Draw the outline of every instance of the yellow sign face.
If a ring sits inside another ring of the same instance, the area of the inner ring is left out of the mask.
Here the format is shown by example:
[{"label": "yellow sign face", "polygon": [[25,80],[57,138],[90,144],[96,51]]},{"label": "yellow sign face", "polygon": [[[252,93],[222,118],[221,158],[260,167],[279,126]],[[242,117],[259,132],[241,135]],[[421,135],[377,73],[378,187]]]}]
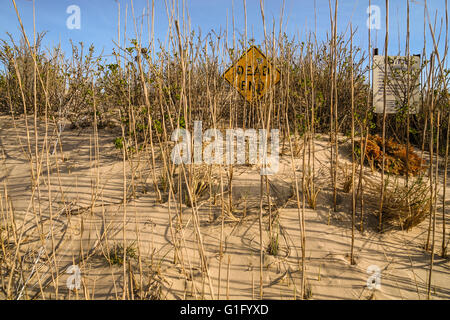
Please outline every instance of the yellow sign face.
[{"label": "yellow sign face", "polygon": [[241,95],[249,102],[256,100],[261,97],[274,85],[280,81],[280,73],[268,60],[265,56],[256,46],[253,46],[248,49],[236,63],[226,70],[223,76],[232,86],[236,88]]}]

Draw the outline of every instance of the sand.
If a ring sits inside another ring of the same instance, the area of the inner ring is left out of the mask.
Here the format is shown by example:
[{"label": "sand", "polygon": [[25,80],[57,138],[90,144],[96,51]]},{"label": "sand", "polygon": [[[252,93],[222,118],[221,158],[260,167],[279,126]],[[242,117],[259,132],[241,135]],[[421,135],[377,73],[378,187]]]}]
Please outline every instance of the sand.
[{"label": "sand", "polygon": [[[190,207],[181,203],[182,215],[176,215],[180,204],[172,200],[158,203],[154,190],[148,156],[145,152],[125,164],[127,191],[125,204],[122,154],[114,145],[114,140],[121,132],[113,129],[99,129],[98,148],[100,156],[96,157],[93,128],[73,129],[66,127],[61,136],[62,148],[48,158],[43,154],[39,190],[32,189],[26,130],[23,118],[17,120],[15,129],[10,117],[2,116],[0,120],[0,187],[2,199],[2,227],[6,224],[5,216],[14,217],[15,228],[23,233],[23,244],[19,251],[23,259],[23,277],[17,272],[14,278],[19,289],[26,285],[20,297],[24,299],[42,299],[42,290],[46,299],[114,299],[123,297],[124,275],[128,288],[132,282],[134,290],[128,290],[127,298],[194,299],[258,299],[260,295],[260,233],[259,229],[260,177],[257,166],[235,166],[233,170],[233,217],[226,216],[222,223],[220,196],[220,172],[223,178],[226,203],[228,200],[226,168],[213,167],[217,202],[214,206],[208,199],[199,199],[197,222]],[[351,170],[347,138],[341,140],[338,211],[333,212],[329,165],[329,145],[325,136],[316,139],[316,185],[321,189],[315,211],[305,204],[306,267],[307,299],[426,299],[430,252],[423,249],[427,239],[428,219],[408,232],[393,227],[380,234],[376,229],[376,210],[368,201],[364,216],[365,232],[355,231],[355,265],[350,264],[351,226],[351,194],[341,191],[346,176]],[[269,178],[271,194],[270,205],[271,217],[277,217],[274,229],[278,236],[279,249],[276,256],[265,253],[263,259],[263,299],[300,299],[302,261],[299,217],[290,156],[286,153],[281,155],[280,171]],[[450,299],[450,261],[439,256],[442,236],[442,182],[440,184],[436,227],[436,243],[431,290],[431,299]],[[123,244],[123,238],[132,249],[125,272],[122,265],[111,265],[104,256],[117,244]],[[71,275],[66,270],[76,264],[81,270],[81,289],[68,290],[67,281]],[[269,245],[269,202],[263,197],[263,248]],[[370,289],[367,285],[370,265],[380,269],[379,289]],[[366,179],[376,182],[380,174],[365,166]],[[302,170],[300,155],[295,158],[296,176],[301,180]],[[44,142],[45,125],[39,124],[39,152]],[[48,136],[52,152],[55,144],[54,127],[50,125]],[[33,121],[30,117],[30,147],[34,155]],[[199,242],[203,245],[206,271],[199,253]],[[163,162],[157,158],[155,173],[159,176]],[[43,228],[40,239],[37,225]]]}]

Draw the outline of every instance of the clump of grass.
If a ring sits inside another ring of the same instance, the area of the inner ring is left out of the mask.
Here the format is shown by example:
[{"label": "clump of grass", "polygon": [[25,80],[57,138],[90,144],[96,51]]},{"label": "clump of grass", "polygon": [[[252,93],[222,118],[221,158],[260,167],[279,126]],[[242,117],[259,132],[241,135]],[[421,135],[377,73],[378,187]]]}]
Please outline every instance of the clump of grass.
[{"label": "clump of grass", "polygon": [[13,237],[13,233],[14,231],[12,226],[11,225],[7,225],[5,226],[0,226],[0,253],[3,253],[3,255],[0,255],[0,258],[6,254],[8,248],[9,249],[10,249],[14,247],[14,243],[12,237]]},{"label": "clump of grass", "polygon": [[267,253],[270,255],[276,256],[278,255],[280,246],[279,245],[279,238],[278,234],[275,234],[270,236],[270,240],[267,249]]},{"label": "clump of grass", "polygon": [[[122,244],[115,244],[109,251],[107,255],[104,255],[105,259],[107,260],[110,265],[123,265],[124,257],[124,248]],[[127,258],[136,259],[137,257],[137,252],[133,242],[133,244],[128,245],[126,249],[126,254]]]},{"label": "clump of grass", "polygon": [[[207,180],[199,179],[194,179],[193,182],[193,196],[195,200],[197,200],[203,196],[206,192],[208,187],[208,182]],[[185,202],[190,205],[190,202],[188,201]]]},{"label": "clump of grass", "polygon": [[162,287],[162,281],[158,272],[150,271],[147,276],[147,280],[145,284],[144,282],[142,289],[140,286],[140,282],[138,281],[133,273],[131,273],[131,280],[133,284],[133,291],[135,299],[144,300],[163,300]]},{"label": "clump of grass", "polygon": [[161,174],[158,178],[158,183],[157,181],[158,187],[158,188],[164,192],[166,192],[168,191],[169,183],[167,177],[163,174]]},{"label": "clump of grass", "polygon": [[155,279],[151,280],[150,279],[146,288],[144,297],[141,299],[146,300],[162,300],[163,296],[162,293],[162,289],[161,282]]},{"label": "clump of grass", "polygon": [[392,187],[386,186],[385,200],[382,213],[385,220],[389,223],[396,225],[405,230],[409,230],[424,221],[429,213],[429,206],[431,199],[430,189],[421,176],[413,181],[409,187],[395,182]]},{"label": "clump of grass", "polygon": [[[407,145],[396,143],[392,138],[385,141],[385,163],[384,168],[386,172],[396,175],[406,175],[408,171],[410,175],[415,176],[424,171],[427,167],[423,164],[424,160],[412,151],[412,147],[409,148],[409,153],[407,153]],[[366,154],[366,161],[372,165],[376,165],[380,170],[382,167],[382,159],[383,155],[382,146],[382,138],[377,135],[370,135],[367,141]]]},{"label": "clump of grass", "polygon": [[308,204],[311,209],[315,209],[316,207],[318,195],[320,192],[320,188],[317,188],[314,184],[311,177],[308,177],[305,182],[305,189],[304,187],[306,198]]},{"label": "clump of grass", "polygon": [[312,287],[310,283],[308,282],[306,282],[303,295],[303,299],[308,300],[312,299],[313,295]]},{"label": "clump of grass", "polygon": [[7,233],[7,228],[0,226],[0,262],[4,261],[7,254],[7,250],[9,246],[9,243]]},{"label": "clump of grass", "polygon": [[[190,180],[192,201],[195,203],[205,195],[208,191],[209,185],[211,179],[210,175],[210,171],[204,168],[197,168],[193,173]],[[187,185],[184,180],[184,177],[182,177],[181,188],[181,197],[182,195],[181,201],[188,207],[192,206],[190,197],[187,189]],[[180,179],[176,178],[174,179],[175,185],[175,192],[180,192],[178,183]],[[178,195],[176,198],[178,199]]]},{"label": "clump of grass", "polygon": [[343,185],[343,192],[346,193],[350,193],[352,189],[353,183],[351,172],[349,174],[347,167],[345,167],[342,169]]},{"label": "clump of grass", "polygon": [[343,186],[343,191],[346,193],[350,193],[352,186],[352,178],[350,175],[348,178],[347,176]]}]

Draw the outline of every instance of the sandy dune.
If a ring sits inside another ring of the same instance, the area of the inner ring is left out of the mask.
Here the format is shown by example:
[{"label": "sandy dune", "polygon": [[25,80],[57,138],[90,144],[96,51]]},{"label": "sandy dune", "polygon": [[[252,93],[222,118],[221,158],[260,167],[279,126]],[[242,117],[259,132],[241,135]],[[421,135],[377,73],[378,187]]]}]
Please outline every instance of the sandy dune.
[{"label": "sandy dune", "polygon": [[[136,251],[129,260],[125,274],[127,284],[133,281],[134,292],[129,292],[127,298],[140,297],[151,298],[153,293],[163,299],[208,299],[215,298],[246,299],[259,298],[260,235],[259,231],[260,179],[257,167],[240,166],[234,167],[233,192],[234,220],[226,216],[222,233],[221,204],[199,199],[198,209],[199,225],[208,271],[204,270],[198,248],[199,243],[192,208],[182,204],[182,215],[177,215],[178,203],[172,200],[160,204],[156,200],[147,155],[126,162],[127,201],[124,206],[123,167],[120,150],[115,149],[113,141],[120,134],[110,129],[99,129],[98,145],[100,157],[96,157],[93,128],[78,130],[66,128],[61,136],[64,161],[59,150],[48,158],[43,154],[39,190],[32,190],[30,163],[27,158],[28,148],[24,119],[18,119],[15,128],[9,117],[3,116],[0,120],[0,186],[2,200],[2,225],[7,215],[13,215],[16,228],[23,233],[23,245],[20,250],[24,261],[23,281],[27,284],[22,297],[42,299],[40,286],[48,298],[55,298],[55,283],[58,299],[75,298],[114,299],[123,297],[124,269],[122,265],[110,265],[104,256],[116,244],[126,241]],[[307,291],[310,299],[426,299],[430,253],[423,249],[427,237],[428,219],[409,232],[393,228],[381,234],[376,231],[375,209],[368,203],[365,212],[365,232],[355,231],[356,265],[349,264],[351,237],[351,194],[340,191],[338,212],[331,210],[332,195],[328,165],[329,153],[326,138],[316,140],[316,183],[321,189],[315,211],[305,205]],[[270,210],[277,219],[276,227],[279,235],[279,251],[276,256],[265,254],[263,271],[264,299],[300,299],[301,263],[300,229],[290,156],[283,154],[279,173],[270,178]],[[432,299],[450,299],[450,262],[436,252],[434,261],[432,287]],[[78,265],[82,274],[82,288],[75,292],[67,289],[67,268],[73,264]],[[368,266],[377,265],[381,272],[381,286],[377,291],[367,288]],[[268,247],[269,203],[264,197],[263,247]],[[436,251],[440,250],[442,224],[441,203],[439,199],[437,215]],[[45,127],[42,123],[39,128],[39,153],[44,142]],[[48,135],[52,152],[55,144],[54,128],[50,125]],[[375,182],[380,176],[366,167],[366,178]],[[341,162],[342,169],[351,165],[343,147]],[[296,159],[297,176],[301,177],[301,159]],[[34,135],[31,130],[30,147],[34,156]],[[220,168],[213,168],[215,175],[220,177]],[[344,172],[339,177],[342,188]],[[37,226],[42,226],[42,239]],[[161,171],[159,160],[156,175]],[[57,254],[51,258],[52,247]]]}]

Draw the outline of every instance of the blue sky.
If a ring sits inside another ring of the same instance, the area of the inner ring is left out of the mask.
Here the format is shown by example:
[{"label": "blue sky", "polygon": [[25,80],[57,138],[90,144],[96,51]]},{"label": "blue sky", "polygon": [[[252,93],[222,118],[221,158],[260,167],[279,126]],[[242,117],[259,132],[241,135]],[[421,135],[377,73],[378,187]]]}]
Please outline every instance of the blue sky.
[{"label": "blue sky", "polygon": [[[38,31],[47,31],[45,46],[49,47],[60,43],[65,52],[70,52],[70,38],[76,43],[82,41],[87,45],[94,43],[98,55],[103,49],[106,54],[110,53],[114,45],[113,40],[117,39],[117,23],[118,17],[116,0],[35,0],[36,8],[36,25]],[[245,24],[243,0],[186,0],[192,29],[201,29],[203,36],[212,30],[225,30],[228,16],[228,27],[231,41],[232,14],[233,6],[236,32],[243,32]],[[302,42],[306,40],[306,30],[315,31],[315,6],[317,15],[317,36],[319,40],[325,39],[330,30],[329,11],[329,0],[285,0],[284,21],[283,30],[290,36],[300,37]],[[366,11],[370,0],[340,0],[338,8],[338,31],[345,31],[351,22],[357,31],[354,44],[366,49],[368,44],[368,30],[366,26],[368,15]],[[399,46],[403,54],[405,47],[406,23],[406,0],[390,0],[390,31],[389,54],[398,54]],[[424,0],[411,1],[411,53],[421,53],[423,45]],[[19,25],[11,0],[0,0],[2,5],[0,13],[0,38],[6,38],[6,32],[12,33],[17,38],[19,34]],[[259,0],[247,0],[247,18],[249,38],[253,32],[256,43],[260,43],[263,36],[263,28]],[[155,37],[164,42],[167,33],[168,21],[164,0],[155,0]],[[282,0],[264,0],[267,29],[271,29],[274,18],[278,32]],[[32,0],[16,0],[27,33],[32,40],[33,23],[33,11]],[[372,5],[378,5],[381,10],[381,29],[372,33],[372,44],[383,50],[385,27],[385,0],[371,0]],[[66,10],[69,5],[78,5],[81,10],[81,30],[71,30],[66,27],[66,21],[69,16]],[[135,38],[131,10],[131,0],[119,0],[121,7],[121,20],[122,38],[125,24],[125,8],[128,4],[127,38]],[[438,28],[445,17],[445,0],[428,0],[428,10],[432,20],[437,13]],[[133,0],[135,15],[140,16],[147,5],[147,0]],[[432,38],[428,33],[427,40],[428,54],[432,48]],[[444,46],[445,23],[440,46]],[[146,30],[144,40],[148,40]]]}]

